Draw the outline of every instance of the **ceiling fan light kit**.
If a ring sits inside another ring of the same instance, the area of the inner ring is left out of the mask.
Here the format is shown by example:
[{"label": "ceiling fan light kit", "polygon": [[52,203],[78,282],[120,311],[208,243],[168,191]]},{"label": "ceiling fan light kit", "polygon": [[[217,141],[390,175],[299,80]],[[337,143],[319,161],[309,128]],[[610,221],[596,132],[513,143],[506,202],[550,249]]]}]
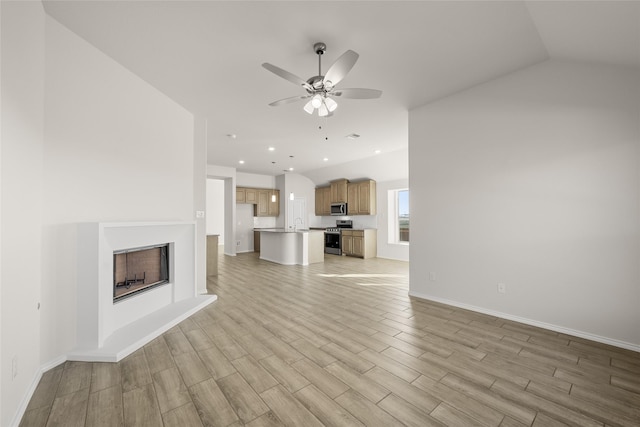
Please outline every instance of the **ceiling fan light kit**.
[{"label": "ceiling fan light kit", "polygon": [[335,87],[354,66],[359,56],[355,51],[348,50],[335,61],[323,76],[321,70],[321,57],[326,50],[326,46],[323,42],[314,43],[314,51],[318,56],[318,75],[305,80],[287,71],[268,63],[261,64],[264,68],[285,79],[304,88],[308,94],[290,97],[275,101],[268,105],[277,106],[303,100],[308,100],[302,109],[310,115],[316,111],[320,117],[331,116],[338,106],[338,104],[333,97],[338,97],[358,99],[371,99],[378,98],[383,94],[380,90],[356,88],[338,90]]}]

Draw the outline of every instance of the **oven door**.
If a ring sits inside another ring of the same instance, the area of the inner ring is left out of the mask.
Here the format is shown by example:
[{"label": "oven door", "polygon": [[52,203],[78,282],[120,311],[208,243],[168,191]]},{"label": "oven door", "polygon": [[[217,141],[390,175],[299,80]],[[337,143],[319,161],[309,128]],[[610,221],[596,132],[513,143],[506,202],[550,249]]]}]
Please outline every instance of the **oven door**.
[{"label": "oven door", "polygon": [[341,236],[340,232],[325,232],[325,253],[341,255],[341,249],[340,244]]}]

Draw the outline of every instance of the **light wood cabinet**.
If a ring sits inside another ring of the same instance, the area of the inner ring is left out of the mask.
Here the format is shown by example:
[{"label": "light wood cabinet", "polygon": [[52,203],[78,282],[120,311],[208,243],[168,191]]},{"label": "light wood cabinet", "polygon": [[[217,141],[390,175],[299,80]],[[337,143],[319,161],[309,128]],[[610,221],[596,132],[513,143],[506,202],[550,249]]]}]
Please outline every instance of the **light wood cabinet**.
[{"label": "light wood cabinet", "polygon": [[206,248],[207,266],[206,268],[207,276],[214,276],[218,275],[218,235],[207,235],[206,244]]},{"label": "light wood cabinet", "polygon": [[331,181],[330,192],[331,190],[331,198],[330,203],[347,203],[347,193],[348,179],[340,179],[338,180]]},{"label": "light wood cabinet", "polygon": [[347,202],[347,215],[375,215],[377,211],[376,181],[372,180],[366,180],[355,182],[349,182],[345,179],[331,181],[330,187],[317,187],[315,195],[315,214],[318,216],[326,216],[331,215],[331,203],[336,203]]},{"label": "light wood cabinet", "polygon": [[269,216],[269,190],[258,190],[257,195],[257,203],[255,207],[255,216],[261,217],[262,216]]},{"label": "light wood cabinet", "polygon": [[364,258],[377,257],[377,230],[373,229],[366,229],[364,230],[343,230],[341,235],[342,241],[342,251],[343,255]]},{"label": "light wood cabinet", "polygon": [[351,231],[347,231],[343,230],[341,234],[341,250],[343,255],[349,256],[353,255],[353,232]]},{"label": "light wood cabinet", "polygon": [[358,192],[359,188],[357,183],[348,183],[348,191],[347,214],[350,215],[358,215],[360,210],[359,207],[359,194]]},{"label": "light wood cabinet", "polygon": [[316,216],[328,216],[332,213],[330,212],[331,198],[331,187],[317,187],[315,194],[315,212]]},{"label": "light wood cabinet", "polygon": [[245,191],[245,203],[256,204],[257,204],[257,189],[250,188],[246,188]]},{"label": "light wood cabinet", "polygon": [[[254,188],[236,187],[236,203],[244,203],[254,205],[254,216],[264,217],[265,216],[279,216],[279,202],[280,198],[278,189],[264,189]],[[275,196],[275,201],[272,201],[272,195]]]},{"label": "light wood cabinet", "polygon": [[271,191],[270,191],[268,200],[269,200],[268,212],[268,216],[279,216],[280,201],[279,190],[273,190]]},{"label": "light wood cabinet", "polygon": [[246,190],[245,188],[237,187],[236,188],[236,203],[246,203]]},{"label": "light wood cabinet", "polygon": [[367,180],[363,181],[349,183],[347,191],[348,195],[348,203],[347,207],[348,211],[348,215],[375,215],[377,211],[376,182],[372,180]]}]

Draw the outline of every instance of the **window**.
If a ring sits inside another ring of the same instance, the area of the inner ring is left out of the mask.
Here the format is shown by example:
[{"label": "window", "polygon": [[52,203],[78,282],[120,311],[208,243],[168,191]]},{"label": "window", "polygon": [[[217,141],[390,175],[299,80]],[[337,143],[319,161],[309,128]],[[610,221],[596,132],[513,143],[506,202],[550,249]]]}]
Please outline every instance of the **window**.
[{"label": "window", "polygon": [[389,210],[388,209],[389,227],[389,243],[404,244],[408,244],[410,239],[409,237],[410,223],[409,200],[409,189],[399,189],[397,190],[390,190],[388,194]]}]

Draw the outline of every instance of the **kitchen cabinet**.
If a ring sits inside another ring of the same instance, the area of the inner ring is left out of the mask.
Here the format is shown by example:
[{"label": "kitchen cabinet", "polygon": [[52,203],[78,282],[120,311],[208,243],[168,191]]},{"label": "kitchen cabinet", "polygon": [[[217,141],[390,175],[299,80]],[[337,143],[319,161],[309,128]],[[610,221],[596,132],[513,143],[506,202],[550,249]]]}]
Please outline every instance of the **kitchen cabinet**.
[{"label": "kitchen cabinet", "polygon": [[[269,199],[268,197],[269,202],[268,211],[268,216],[275,216],[275,217],[279,216],[280,198],[279,194],[280,194],[279,190],[271,190],[269,194]],[[276,197],[271,197],[274,196]]]},{"label": "kitchen cabinet", "polygon": [[340,179],[336,180],[330,182],[331,186],[330,185],[331,197],[330,203],[347,203],[347,195],[348,179]]},{"label": "kitchen cabinet", "polygon": [[347,215],[375,215],[377,211],[376,181],[372,180],[366,180],[355,182],[350,182],[345,179],[331,181],[330,187],[317,187],[315,195],[315,214],[318,216],[327,216],[331,215],[331,203],[336,203],[347,202]]},{"label": "kitchen cabinet", "polygon": [[257,195],[257,204],[255,205],[254,212],[255,216],[261,217],[264,216],[269,216],[269,198],[270,194],[269,190],[258,190]]},{"label": "kitchen cabinet", "polygon": [[236,203],[246,203],[246,190],[245,188],[237,187],[236,188]]},{"label": "kitchen cabinet", "polygon": [[207,263],[206,272],[207,276],[218,276],[218,241],[219,235],[207,235],[206,242],[206,253]]},{"label": "kitchen cabinet", "polygon": [[316,216],[327,216],[331,215],[330,209],[331,201],[331,187],[317,187],[315,194],[315,212]]},{"label": "kitchen cabinet", "polygon": [[366,181],[353,182],[349,183],[347,188],[348,198],[348,215],[375,215],[377,211],[376,182],[373,180],[364,180]]},{"label": "kitchen cabinet", "polygon": [[[264,217],[269,216],[279,216],[279,208],[280,192],[276,189],[266,189],[254,188],[236,187],[236,203],[244,203],[254,205],[254,216]],[[275,196],[274,201],[272,201],[272,196]]]},{"label": "kitchen cabinet", "polygon": [[245,191],[245,203],[256,204],[257,204],[257,189],[250,188],[246,188]]},{"label": "kitchen cabinet", "polygon": [[[279,190],[267,190],[257,189],[257,203],[254,208],[254,212],[255,216],[261,217],[270,216],[279,216]],[[272,196],[274,196],[275,201],[272,201]]]},{"label": "kitchen cabinet", "polygon": [[347,256],[351,256],[363,258],[377,257],[377,230],[373,229],[366,229],[364,230],[342,230],[342,253]]}]

